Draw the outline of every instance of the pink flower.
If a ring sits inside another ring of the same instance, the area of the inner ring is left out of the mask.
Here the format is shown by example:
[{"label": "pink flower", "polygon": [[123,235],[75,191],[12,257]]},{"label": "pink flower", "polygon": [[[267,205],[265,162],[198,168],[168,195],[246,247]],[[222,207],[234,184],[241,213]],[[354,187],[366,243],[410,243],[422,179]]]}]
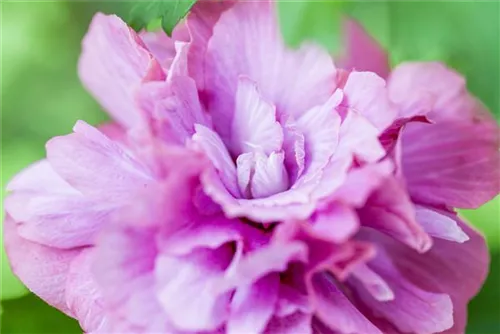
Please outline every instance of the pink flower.
[{"label": "pink flower", "polygon": [[96,15],[85,38],[79,66],[80,79],[116,122],[95,128],[79,120],[71,134],[48,141],[47,158],[23,170],[7,185],[10,194],[6,200],[5,242],[13,270],[35,294],[79,321],[85,333],[404,333],[464,332],[467,302],[477,293],[487,273],[488,255],[483,238],[456,215],[454,208],[478,207],[499,193],[498,127],[466,89],[463,79],[442,65],[431,63],[408,63],[389,70],[384,52],[353,22],[347,22],[347,51],[337,68],[326,51],[310,43],[295,51],[284,47],[276,21],[273,2],[198,2],[170,38],[162,33],[135,33],[115,16]]}]

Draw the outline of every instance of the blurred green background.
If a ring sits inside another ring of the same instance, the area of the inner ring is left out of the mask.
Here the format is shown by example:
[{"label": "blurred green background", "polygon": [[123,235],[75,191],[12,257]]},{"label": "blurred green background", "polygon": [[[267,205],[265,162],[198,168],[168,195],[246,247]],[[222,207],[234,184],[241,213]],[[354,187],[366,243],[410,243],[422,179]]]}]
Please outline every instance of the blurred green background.
[{"label": "blurred green background", "polygon": [[[127,18],[130,4],[121,2],[26,2],[2,1],[1,34],[1,85],[2,187],[17,171],[44,156],[44,143],[53,136],[69,133],[76,120],[82,119],[94,125],[106,119],[97,104],[82,88],[76,75],[76,66],[82,38],[95,11],[112,12]],[[335,52],[339,50],[339,19],[344,13],[359,19],[390,53],[393,65],[404,60],[441,60],[463,73],[467,78],[470,90],[479,97],[498,118],[499,113],[500,65],[500,6],[498,1],[486,2],[355,2],[280,2],[280,17],[285,37],[289,44],[296,45],[305,39],[313,39]],[[1,333],[82,333],[77,324],[27,292],[11,273],[2,248],[1,277]],[[492,258],[490,275],[481,293],[470,304],[468,333],[500,333],[500,216],[500,199],[498,198],[480,209],[462,212],[477,227],[485,233],[491,250]]]}]

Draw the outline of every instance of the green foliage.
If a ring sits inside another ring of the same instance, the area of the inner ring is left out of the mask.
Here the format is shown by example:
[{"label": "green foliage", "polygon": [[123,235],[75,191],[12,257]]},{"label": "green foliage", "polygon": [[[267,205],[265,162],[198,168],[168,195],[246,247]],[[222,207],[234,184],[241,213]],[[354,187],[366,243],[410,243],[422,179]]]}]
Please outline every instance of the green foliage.
[{"label": "green foliage", "polygon": [[346,1],[310,1],[284,1],[279,3],[278,10],[282,33],[285,40],[288,44],[294,47],[298,47],[304,40],[311,40],[316,42],[327,48],[331,51],[337,51],[340,45],[340,29],[339,22],[340,16]]},{"label": "green foliage", "polygon": [[48,305],[33,294],[29,294],[21,298],[13,300],[2,301],[3,314],[2,315],[2,321],[0,327],[0,333],[17,334],[78,334],[83,333],[76,321],[68,317],[56,309]]},{"label": "green foliage", "polygon": [[189,10],[197,0],[163,0],[161,1],[149,1],[137,2],[130,12],[129,26],[138,31],[145,28],[152,22],[154,22],[160,19],[163,30],[169,35],[171,34],[173,29],[180,20],[187,14]]}]

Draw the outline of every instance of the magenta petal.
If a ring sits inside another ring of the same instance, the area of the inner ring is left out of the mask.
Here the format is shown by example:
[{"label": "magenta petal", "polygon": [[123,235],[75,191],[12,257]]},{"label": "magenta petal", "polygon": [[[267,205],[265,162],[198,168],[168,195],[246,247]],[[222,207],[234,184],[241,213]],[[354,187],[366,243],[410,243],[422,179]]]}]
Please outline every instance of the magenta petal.
[{"label": "magenta petal", "polygon": [[135,97],[135,89],[145,80],[159,80],[166,77],[159,64],[148,51],[137,34],[116,16],[109,16],[99,13],[94,16],[88,32],[83,41],[83,50],[78,67],[80,78],[86,87],[115,119],[127,128],[135,127],[142,122],[142,116],[134,101]]},{"label": "magenta petal", "polygon": [[273,317],[269,323],[264,333],[267,334],[295,334],[299,333],[304,334],[312,334],[313,332],[311,325],[312,319],[312,315],[310,314],[299,312],[293,314],[285,317]]},{"label": "magenta petal", "polygon": [[424,202],[439,205],[446,205],[462,208],[476,208],[495,197],[500,192],[500,180],[498,176],[500,172],[499,134],[497,124],[492,120],[479,120],[444,122],[434,124],[414,123],[408,124],[402,134],[402,158],[403,172],[412,196]]},{"label": "magenta petal", "polygon": [[381,315],[391,321],[401,332],[429,333],[429,334],[443,331],[450,328],[453,324],[453,306],[451,298],[445,293],[431,291],[427,291],[412,282],[411,278],[403,276],[394,266],[383,251],[379,250],[378,256],[370,262],[369,266],[386,281],[393,291],[395,298],[389,301],[377,301],[370,295],[360,289],[357,290],[362,300],[376,313]]},{"label": "magenta petal", "polygon": [[279,283],[279,276],[276,272],[260,279],[250,286],[241,287],[236,290],[231,303],[231,313],[227,325],[227,334],[252,333],[262,333],[273,314],[278,297]]},{"label": "magenta petal", "polygon": [[332,329],[341,333],[374,333],[382,334],[382,332],[375,326],[359,311],[336,285],[333,280],[329,278],[327,274],[315,274],[312,279],[310,291],[313,300],[315,313],[319,319]]},{"label": "magenta petal", "polygon": [[6,216],[4,220],[3,232],[4,234],[4,242],[7,255],[10,261],[12,270],[22,281],[29,289],[49,304],[72,316],[72,311],[67,307],[65,298],[67,277],[71,263],[80,253],[80,249],[64,250],[46,247],[34,242],[31,242],[19,236],[16,230],[16,225],[10,216]]},{"label": "magenta petal", "polygon": [[400,182],[394,178],[388,178],[376,192],[371,195],[365,206],[358,211],[362,225],[372,227],[405,243],[420,252],[426,252],[432,245],[432,239],[417,221],[416,216],[415,208]]},{"label": "magenta petal", "polygon": [[352,271],[352,278],[360,282],[363,286],[372,296],[375,300],[383,302],[393,300],[395,297],[394,293],[391,288],[385,280],[373,270],[365,264],[360,264]]},{"label": "magenta petal", "polygon": [[386,53],[373,37],[371,37],[359,23],[351,19],[345,19],[343,26],[344,32],[344,37],[346,45],[347,53],[340,62],[340,67],[350,70],[365,71],[371,71],[376,73],[383,78],[387,77],[390,69],[388,57]]}]

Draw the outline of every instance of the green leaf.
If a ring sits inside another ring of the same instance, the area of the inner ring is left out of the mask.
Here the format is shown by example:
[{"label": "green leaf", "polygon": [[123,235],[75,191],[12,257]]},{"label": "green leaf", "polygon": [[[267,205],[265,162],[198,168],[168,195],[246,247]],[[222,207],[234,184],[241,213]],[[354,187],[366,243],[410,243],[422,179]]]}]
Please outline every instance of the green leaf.
[{"label": "green leaf", "polygon": [[148,27],[150,23],[159,19],[161,20],[161,26],[168,35],[171,35],[172,31],[178,22],[185,16],[197,0],[164,0],[162,1],[145,1],[137,3],[131,10],[129,24],[134,30],[138,31]]},{"label": "green leaf", "polygon": [[29,294],[21,298],[2,302],[3,315],[2,313],[0,332],[12,334],[72,334],[83,333],[75,320],[67,316],[60,311],[50,306],[33,294]]},{"label": "green leaf", "polygon": [[322,45],[331,51],[336,51],[340,43],[340,16],[345,1],[325,1],[321,2],[293,1],[283,1],[278,3],[278,12],[283,35],[286,43],[293,47],[298,47],[304,41],[313,41]]}]

